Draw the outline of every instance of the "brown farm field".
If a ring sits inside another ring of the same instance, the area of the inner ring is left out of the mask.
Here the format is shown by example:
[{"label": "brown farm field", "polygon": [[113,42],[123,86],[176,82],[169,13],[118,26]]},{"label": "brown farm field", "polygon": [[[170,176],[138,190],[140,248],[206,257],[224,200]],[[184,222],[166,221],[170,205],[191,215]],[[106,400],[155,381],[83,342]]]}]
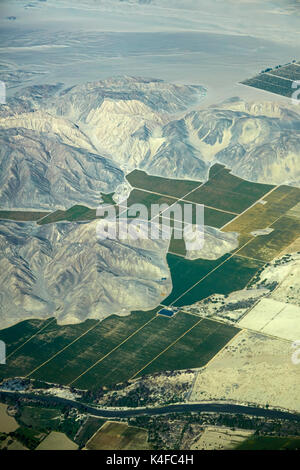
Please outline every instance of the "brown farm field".
[{"label": "brown farm field", "polygon": [[117,422],[107,421],[86,444],[86,449],[89,450],[149,450],[152,448],[148,441],[148,433],[146,429],[130,426],[125,423]]},{"label": "brown farm field", "polygon": [[[224,231],[232,231],[240,233],[240,240],[239,255],[254,258],[266,262],[270,261],[278,255],[298,238],[300,230],[300,221],[298,211],[298,207],[300,200],[300,189],[286,186],[281,186],[273,190],[271,193],[224,227]],[[267,228],[273,229],[271,233],[253,237],[253,232]],[[252,240],[244,248],[240,249],[248,240]]]}]

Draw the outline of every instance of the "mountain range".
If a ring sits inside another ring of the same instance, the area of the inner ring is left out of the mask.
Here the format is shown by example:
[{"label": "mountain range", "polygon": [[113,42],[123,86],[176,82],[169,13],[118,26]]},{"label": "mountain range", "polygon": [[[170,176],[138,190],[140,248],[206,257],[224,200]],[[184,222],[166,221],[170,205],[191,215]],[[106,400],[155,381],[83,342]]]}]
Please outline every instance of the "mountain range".
[{"label": "mountain range", "polygon": [[300,122],[297,110],[272,103],[249,104],[236,98],[206,109],[202,104],[205,93],[204,87],[168,84],[160,80],[124,77],[76,86],[65,90],[61,84],[26,88],[1,107],[0,120],[1,138],[0,163],[0,203],[2,208],[23,208],[46,209],[67,208],[79,202],[97,207],[101,192],[113,192],[124,180],[124,175],[137,167],[155,175],[191,179],[202,181],[207,180],[210,167],[217,162],[223,163],[236,175],[255,182],[300,185],[299,155],[300,151]]}]

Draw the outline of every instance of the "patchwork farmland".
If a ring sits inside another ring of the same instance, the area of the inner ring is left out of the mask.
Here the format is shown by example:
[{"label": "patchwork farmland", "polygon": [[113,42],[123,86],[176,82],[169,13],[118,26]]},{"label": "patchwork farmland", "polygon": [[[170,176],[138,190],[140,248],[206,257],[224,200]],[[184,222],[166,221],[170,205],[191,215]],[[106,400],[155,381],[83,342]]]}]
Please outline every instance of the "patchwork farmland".
[{"label": "patchwork farmland", "polygon": [[[112,316],[102,321],[89,320],[77,325],[58,326],[54,318],[45,321],[33,320],[20,323],[10,328],[0,331],[0,337],[7,345],[7,365],[0,368],[0,378],[22,376],[85,389],[94,389],[101,386],[110,386],[116,383],[147,374],[166,370],[202,367],[211,359],[241,330],[218,321],[212,321],[183,311],[185,307],[206,298],[215,293],[226,294],[244,288],[261,269],[298,238],[300,226],[299,210],[300,190],[287,186],[276,186],[247,182],[233,175],[223,165],[215,165],[211,170],[209,180],[205,183],[181,180],[174,181],[148,175],[144,172],[136,170],[126,177],[133,187],[129,201],[143,203],[149,207],[153,203],[178,203],[205,204],[205,224],[218,228],[226,232],[239,232],[239,247],[216,260],[197,259],[192,261],[185,258],[185,247],[173,239],[170,245],[167,260],[172,277],[173,289],[169,296],[155,310],[134,312],[128,317]],[[54,223],[61,220],[88,221],[96,217],[95,210],[80,205],[70,209],[42,215],[38,223]],[[27,221],[38,221],[37,213],[15,212],[1,211],[0,218]],[[175,306],[183,309],[170,318],[157,315],[158,310],[165,306]],[[242,324],[237,327],[248,328]]]},{"label": "patchwork farmland", "polygon": [[[199,317],[180,312],[173,318],[168,318],[156,315],[156,311],[150,312],[134,312],[128,317],[110,317],[101,322],[86,322],[80,325],[80,333],[75,326],[58,326],[54,320],[40,332],[40,325],[36,324],[36,329],[30,341],[24,339],[24,346],[10,352],[6,366],[1,367],[1,377],[24,376],[66,385],[73,385],[79,388],[88,389],[111,385],[118,382],[127,380],[139,373],[159,357],[171,350],[173,359],[176,363],[176,356],[183,368],[188,368],[191,362],[199,366],[203,365],[223,347],[239,330],[217,322],[204,320]],[[13,328],[1,331],[1,338],[9,339],[13,342],[14,335]],[[181,341],[184,337],[191,346],[190,351],[183,358]],[[202,343],[201,349],[194,351],[192,338],[195,333],[198,338],[196,345]],[[164,363],[158,363],[154,367],[156,371],[165,370]],[[207,341],[209,333],[211,340]],[[178,351],[176,345],[178,341]]]},{"label": "patchwork farmland", "polygon": [[300,62],[293,61],[293,63],[275,67],[267,69],[263,72],[253,78],[247,79],[241,82],[242,84],[259,89],[276,94],[280,95],[285,97],[292,98],[296,88],[292,86],[294,81],[300,80]]}]

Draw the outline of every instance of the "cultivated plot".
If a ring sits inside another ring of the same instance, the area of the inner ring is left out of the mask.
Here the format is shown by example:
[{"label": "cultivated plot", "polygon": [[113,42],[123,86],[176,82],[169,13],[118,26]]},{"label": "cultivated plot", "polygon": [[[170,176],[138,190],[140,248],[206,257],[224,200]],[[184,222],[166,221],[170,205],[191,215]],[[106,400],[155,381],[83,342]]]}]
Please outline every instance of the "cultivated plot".
[{"label": "cultivated plot", "polygon": [[[300,199],[300,189],[286,186],[281,186],[273,190],[273,191],[241,215],[227,225],[223,230],[230,232],[232,231],[240,233],[240,247],[253,238],[246,246],[239,251],[240,255],[258,259],[266,262],[271,260],[279,254],[284,248],[292,243],[299,236],[300,224],[297,209]],[[268,228],[272,228],[271,233],[253,237],[253,233],[258,230],[262,230]]]},{"label": "cultivated plot", "polygon": [[68,438],[65,434],[60,432],[53,431],[37,446],[36,450],[76,450],[78,449],[78,445],[76,444]]},{"label": "cultivated plot", "polygon": [[[25,336],[23,343],[25,344],[21,347],[22,342],[20,339],[18,348],[15,353],[13,351],[10,357],[8,355],[6,365],[1,366],[0,373],[0,378],[19,376],[24,376],[40,364],[48,359],[53,354],[61,349],[78,337],[94,325],[96,322],[92,320],[87,321],[77,325],[72,325],[60,326],[54,321],[47,324],[46,328],[33,335],[29,342]],[[3,339],[3,334],[0,330],[0,339]],[[10,346],[8,342],[8,347]]]},{"label": "cultivated plot", "polygon": [[4,210],[0,210],[0,220],[7,220],[22,221],[26,222],[31,221],[36,221],[50,214],[50,212],[34,211],[22,211]]},{"label": "cultivated plot", "polygon": [[231,174],[229,170],[224,167],[221,171],[213,172],[214,176],[210,177],[209,181],[194,191],[183,198],[184,200],[206,205],[218,209],[238,214],[244,211],[259,199],[270,191],[274,187],[271,185],[248,182]]},{"label": "cultivated plot", "polygon": [[239,252],[241,255],[249,257],[257,257],[255,258],[266,262],[270,261],[276,257],[285,247],[290,245],[294,241],[296,240],[299,235],[300,229],[300,220],[289,217],[283,216],[277,222],[273,223],[271,227],[273,230],[270,234],[262,235],[257,237],[253,240]]},{"label": "cultivated plot", "polygon": [[300,437],[286,437],[254,436],[237,446],[235,450],[300,450]]},{"label": "cultivated plot", "polygon": [[20,322],[13,326],[5,329],[0,330],[0,340],[4,341],[6,345],[6,352],[8,358],[23,345],[40,332],[47,328],[49,324],[55,321],[54,318],[51,318],[46,320],[28,320]]},{"label": "cultivated plot", "polygon": [[238,333],[239,329],[234,327],[209,320],[204,319],[193,328],[185,335],[148,365],[138,374],[138,376],[166,370],[183,369],[187,367],[192,368],[202,367]]},{"label": "cultivated plot", "polygon": [[[211,227],[220,228],[222,227],[236,217],[236,215],[231,213],[226,212],[215,209],[207,208],[209,207],[204,206],[204,210],[203,214],[204,220],[204,225],[211,226]],[[182,214],[184,214],[184,207],[191,206],[192,222],[194,224],[198,223],[196,216],[196,211],[200,209],[200,207],[198,204],[186,202],[179,201],[177,204],[181,206],[182,210]],[[169,221],[177,220],[176,216],[177,214],[171,211],[167,214],[170,214],[169,218],[165,217],[166,213],[163,213],[163,215],[160,219],[161,223],[165,223],[166,225]],[[159,220],[156,217],[154,220],[155,221]]]},{"label": "cultivated plot", "polygon": [[189,192],[201,185],[201,182],[194,181],[181,179],[174,179],[159,177],[147,174],[146,172],[139,170],[135,170],[126,176],[128,181],[132,187],[160,194],[177,198],[181,198]]},{"label": "cultivated plot", "polygon": [[[260,261],[237,256],[226,255],[215,261],[197,260],[193,262],[189,261],[188,263],[193,263],[193,270],[190,276],[188,271],[184,267],[184,259],[177,257],[171,259],[174,264],[172,272],[174,273],[174,283],[176,283],[176,288],[173,284],[173,290],[169,297],[162,303],[165,305],[173,305],[179,307],[186,305],[190,305],[215,293],[227,295],[234,290],[242,290],[261,267],[265,264]],[[196,269],[198,265],[201,269]],[[186,272],[187,277],[183,276]],[[175,276],[178,271],[178,277]]]},{"label": "cultivated plot", "polygon": [[[46,328],[39,333],[32,336],[32,339],[28,341],[28,335],[24,338],[22,347],[22,340],[18,340],[19,348],[9,357],[5,366],[1,367],[0,378],[18,376],[32,376],[36,378],[42,378],[48,381],[55,378],[58,383],[66,383],[70,369],[74,375],[74,366],[76,371],[87,367],[85,362],[92,354],[91,363],[95,362],[95,357],[110,351],[155,315],[157,309],[149,312],[134,312],[128,317],[111,316],[100,323],[94,320],[89,320],[80,324],[74,325],[59,326],[54,320]],[[0,331],[0,339],[8,340],[7,330]],[[72,345],[74,349],[69,356],[65,353]],[[95,336],[92,335],[93,329],[100,327]],[[80,340],[78,350],[75,348]],[[43,375],[42,366],[46,368]],[[78,359],[73,356],[78,353]]]},{"label": "cultivated plot", "polygon": [[[7,365],[0,368],[0,377],[26,376],[55,383],[70,384],[83,389],[92,389],[126,380],[136,375],[157,371],[204,366],[236,333],[237,329],[181,312],[170,318],[155,315],[159,308],[149,312],[134,312],[128,317],[112,316],[101,322],[90,320],[78,325],[58,326],[53,318],[43,321],[27,321],[0,332],[0,338],[6,342],[8,353]],[[240,232],[239,247],[236,251],[225,255],[216,260],[184,260],[185,246],[184,241],[172,239],[167,257],[174,289],[163,304],[180,307],[192,304],[216,293],[225,295],[244,288],[266,261],[273,258],[298,236],[300,224],[298,206],[300,199],[300,189],[285,186],[277,187],[252,183],[237,178],[221,165],[216,165],[211,169],[209,181],[199,188],[188,181],[181,182],[185,190],[193,191],[178,204],[191,203],[194,210],[197,204],[205,204],[204,224],[222,228],[226,224],[224,231]],[[143,203],[150,209],[152,203],[172,206],[177,200],[179,193],[175,193],[174,186],[154,177],[151,181],[164,186],[168,195],[156,194],[135,188],[130,194],[129,203]],[[76,221],[94,218],[96,210],[77,205],[66,211],[58,211],[45,218],[42,223],[64,220]],[[270,234],[254,237],[252,232],[271,226],[273,230]],[[149,181],[141,171],[134,176]]]},{"label": "cultivated plot", "polygon": [[173,288],[171,294],[163,302],[164,305],[171,305],[179,296],[183,295],[201,279],[207,275],[221,263],[228,259],[229,255],[225,255],[217,260],[205,260],[199,259],[191,261],[169,253],[167,256],[168,265],[169,265],[172,277]]},{"label": "cultivated plot", "polygon": [[73,380],[72,385],[78,388],[85,389],[92,389],[98,386],[110,385],[130,379],[134,375],[150,361],[152,360],[167,347],[199,321],[198,317],[182,313],[178,313],[175,317],[169,318],[161,316],[157,316],[153,321],[149,323],[118,348],[102,360],[96,362],[92,368],[87,368],[84,373]]},{"label": "cultivated plot", "polygon": [[114,316],[107,318],[90,331],[57,355],[53,357],[49,356],[49,361],[45,363],[40,362],[40,367],[31,373],[32,378],[66,384],[71,382],[82,373],[109,354],[120,345],[134,335],[150,321],[154,318],[158,308],[153,311],[145,312],[134,312],[128,317],[118,317]]},{"label": "cultivated plot", "polygon": [[152,448],[148,442],[148,433],[146,429],[130,426],[126,423],[122,423],[107,421],[89,441],[87,442],[86,447],[87,450],[148,450]]},{"label": "cultivated plot", "polygon": [[291,98],[296,89],[292,87],[293,82],[300,79],[300,62],[296,63],[290,64],[283,66],[279,66],[273,69],[268,69],[264,72],[252,78],[242,81],[241,83],[252,87],[260,89],[277,94],[283,96]]}]

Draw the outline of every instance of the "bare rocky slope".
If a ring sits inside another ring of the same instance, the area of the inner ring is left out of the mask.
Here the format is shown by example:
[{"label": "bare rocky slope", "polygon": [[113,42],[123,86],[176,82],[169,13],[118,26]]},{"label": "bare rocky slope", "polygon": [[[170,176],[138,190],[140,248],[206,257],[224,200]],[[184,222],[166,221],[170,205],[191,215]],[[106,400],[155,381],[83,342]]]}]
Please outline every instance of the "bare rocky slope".
[{"label": "bare rocky slope", "polygon": [[169,84],[159,80],[126,77],[79,85],[66,90],[60,85],[25,88],[0,109],[1,147],[0,158],[1,178],[0,203],[2,208],[32,208],[41,209],[62,207],[67,208],[74,203],[79,202],[97,206],[101,192],[112,192],[124,179],[124,175],[137,167],[155,175],[203,180],[207,179],[210,167],[216,162],[224,163],[235,174],[251,181],[296,185],[300,185],[300,125],[299,114],[293,109],[280,107],[273,103],[248,104],[235,98],[216,106],[187,111],[189,107],[199,104],[205,93],[202,87]]},{"label": "bare rocky slope", "polygon": [[[217,161],[224,163],[236,174],[251,180],[272,183],[300,184],[299,161],[300,149],[299,116],[293,109],[283,108],[270,103],[250,104],[234,99],[213,107],[187,111],[199,103],[205,92],[201,87],[168,84],[159,80],[125,77],[63,89],[62,85],[25,88],[0,109],[0,205],[2,209],[49,209],[68,208],[77,203],[97,207],[103,192],[111,192],[122,185],[126,173],[138,167],[156,175],[203,180],[207,178],[210,167]],[[170,273],[166,262],[167,242],[96,240],[96,222],[85,224],[63,223],[39,227],[32,223],[1,222],[0,258],[2,263],[0,306],[2,327],[8,326],[27,318],[46,318],[54,314],[60,323],[76,323],[91,317],[101,319],[114,313],[125,314],[133,310],[147,310],[159,304],[171,291]],[[190,252],[190,258],[216,259],[237,245],[237,234],[224,234],[207,226],[205,247]]]},{"label": "bare rocky slope", "polygon": [[165,255],[169,245],[166,241],[137,240],[130,243],[110,240],[98,240],[96,234],[97,222],[77,224],[63,223],[44,226],[37,226],[31,223],[16,223],[7,221],[0,224],[0,258],[2,267],[0,277],[1,288],[0,301],[1,329],[7,327],[26,319],[55,317],[60,324],[79,323],[89,318],[101,320],[112,314],[126,315],[135,310],[148,310],[157,306],[158,300],[165,298],[171,291],[171,283],[170,274]]}]

